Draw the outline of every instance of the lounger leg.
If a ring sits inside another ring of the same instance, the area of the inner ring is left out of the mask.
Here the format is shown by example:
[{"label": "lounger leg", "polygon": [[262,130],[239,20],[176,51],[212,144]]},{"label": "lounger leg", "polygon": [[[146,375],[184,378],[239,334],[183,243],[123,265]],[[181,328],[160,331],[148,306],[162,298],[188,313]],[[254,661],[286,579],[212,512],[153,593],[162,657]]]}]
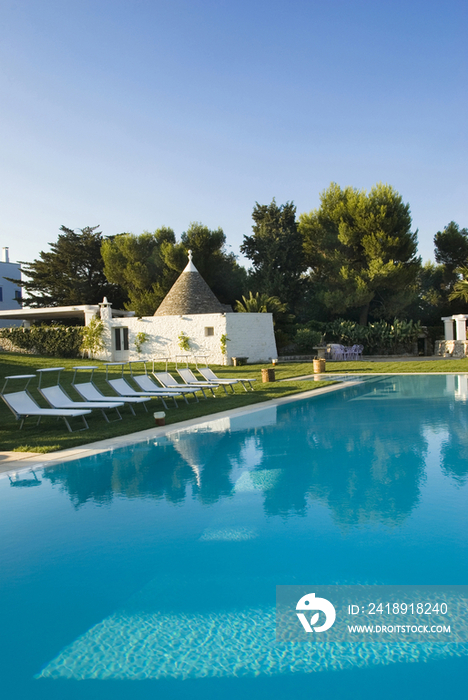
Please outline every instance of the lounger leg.
[{"label": "lounger leg", "polygon": [[129,403],[127,404],[133,416],[136,416],[136,414],[133,407],[131,403]]},{"label": "lounger leg", "polygon": [[223,384],[222,386],[226,395],[228,395],[228,392],[225,385]]},{"label": "lounger leg", "polygon": [[178,405],[175,397],[172,397],[174,403],[176,408],[178,408]]},{"label": "lounger leg", "polygon": [[163,397],[160,397],[161,400],[165,409],[167,410],[168,408],[166,403]]},{"label": "lounger leg", "polygon": [[[81,416],[85,427],[78,430],[81,431],[87,429],[89,429],[89,426],[84,415]],[[75,432],[77,431],[73,431],[66,417],[64,416],[62,416],[63,419],[70,433],[71,432]]]},{"label": "lounger leg", "polygon": [[210,389],[214,398],[216,398],[216,396],[214,392],[214,390],[215,389],[211,388]]},{"label": "lounger leg", "polygon": [[247,391],[248,393],[248,390],[246,386],[245,381],[241,380],[240,380],[243,387],[246,393]]},{"label": "lounger leg", "polygon": [[105,412],[105,409],[101,409],[101,411],[107,423],[116,422],[119,420],[122,420],[122,417],[119,411],[118,407],[114,407],[114,409],[116,412],[118,417],[112,421],[110,420]]}]

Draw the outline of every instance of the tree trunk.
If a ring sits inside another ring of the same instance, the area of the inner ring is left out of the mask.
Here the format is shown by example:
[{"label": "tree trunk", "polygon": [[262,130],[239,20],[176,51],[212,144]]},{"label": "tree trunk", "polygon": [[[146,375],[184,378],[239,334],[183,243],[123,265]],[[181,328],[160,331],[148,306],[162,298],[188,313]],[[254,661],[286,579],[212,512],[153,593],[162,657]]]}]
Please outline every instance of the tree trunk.
[{"label": "tree trunk", "polygon": [[369,308],[369,302],[362,307],[361,306],[360,314],[359,323],[362,327],[367,325]]}]

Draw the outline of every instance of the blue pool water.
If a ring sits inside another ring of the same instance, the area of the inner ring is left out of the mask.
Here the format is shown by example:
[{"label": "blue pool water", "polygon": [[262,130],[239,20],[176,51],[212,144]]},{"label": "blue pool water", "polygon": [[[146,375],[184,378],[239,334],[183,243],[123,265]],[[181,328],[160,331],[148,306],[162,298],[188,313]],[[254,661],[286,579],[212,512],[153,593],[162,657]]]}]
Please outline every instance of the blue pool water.
[{"label": "blue pool water", "polygon": [[226,419],[216,419],[189,431],[175,431],[159,439],[74,462],[55,465],[12,480],[0,478],[0,693],[3,700],[171,698],[314,698],[411,699],[466,697],[467,650],[462,647],[417,652],[402,643],[390,661],[377,645],[365,644],[354,648],[332,647],[319,657],[313,648],[275,643],[275,586],[297,584],[468,584],[468,389],[465,375],[381,376],[323,395]]}]

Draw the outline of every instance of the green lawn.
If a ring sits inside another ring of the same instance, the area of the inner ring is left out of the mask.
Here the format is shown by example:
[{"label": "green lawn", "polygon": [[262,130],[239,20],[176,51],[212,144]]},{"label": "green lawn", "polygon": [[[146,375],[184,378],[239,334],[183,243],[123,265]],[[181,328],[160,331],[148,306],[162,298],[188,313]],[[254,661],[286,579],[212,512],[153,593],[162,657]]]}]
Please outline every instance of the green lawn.
[{"label": "green lawn", "polygon": [[[154,426],[153,411],[164,410],[159,399],[147,403],[148,414],[141,405],[135,407],[136,417],[132,416],[127,407],[120,409],[124,420],[109,424],[105,422],[100,411],[94,411],[88,418],[89,430],[69,434],[63,421],[52,418],[43,418],[39,427],[35,427],[35,418],[27,418],[22,430],[5,403],[0,400],[0,450],[34,451],[47,452],[76,446],[107,438],[145,430]],[[222,367],[214,368],[219,375],[229,378],[239,376],[255,377],[254,392],[245,392],[241,385],[235,386],[235,394],[225,395],[223,388],[216,389],[216,398],[209,397],[206,401],[200,393],[198,404],[191,397],[187,406],[183,400],[178,400],[179,408],[175,408],[172,402],[168,401],[169,408],[166,412],[166,425],[226,410],[249,405],[323,386],[330,382],[319,382],[295,381],[284,383],[261,383],[261,368],[269,365],[251,365],[247,367]],[[78,365],[90,365],[90,360],[48,358],[12,353],[0,353],[0,385],[3,386],[5,376],[24,374],[34,374],[37,368],[56,367],[66,367],[61,376],[61,383],[73,399],[81,400],[71,385],[73,374],[72,367]],[[291,377],[313,371],[311,364],[282,366],[276,369],[277,378]],[[94,381],[105,394],[112,395],[112,391],[106,383],[104,363],[92,361],[93,365],[99,366],[94,375]],[[37,391],[37,380],[33,379],[29,387],[31,393],[41,406],[46,407],[46,403]],[[9,383],[8,390],[23,387],[20,381],[15,385]],[[79,419],[75,419],[76,423],[72,423],[72,428],[79,427]],[[168,370],[173,371],[176,365],[170,364]],[[129,370],[125,369],[125,377],[130,378]],[[158,369],[163,370],[166,366],[158,365]],[[136,369],[143,369],[143,365],[137,365]]]},{"label": "green lawn", "polygon": [[[62,420],[58,422],[53,418],[43,418],[40,425],[36,427],[34,418],[27,419],[24,428],[19,431],[19,423],[4,403],[0,400],[0,450],[10,450],[48,452],[81,445],[103,439],[148,429],[154,425],[153,412],[163,408],[159,399],[147,404],[148,414],[141,405],[135,407],[136,417],[132,416],[128,408],[122,408],[123,420],[109,424],[105,422],[100,412],[96,411],[87,418],[90,430],[69,434]],[[166,423],[170,424],[226,410],[250,405],[272,399],[318,388],[329,383],[294,380],[294,378],[313,373],[312,362],[280,364],[276,368],[276,380],[292,379],[286,382],[261,383],[261,369],[270,365],[261,364],[242,367],[214,367],[216,373],[223,377],[247,376],[256,378],[255,391],[246,393],[239,384],[232,395],[226,396],[222,387],[217,390],[215,399],[210,397],[206,400],[201,396],[198,404],[190,398],[188,406],[181,400],[177,409],[171,405],[166,413]],[[408,362],[351,362],[327,363],[327,372],[334,374],[338,372],[368,373],[387,372],[468,372],[468,359],[459,360]],[[48,358],[12,353],[0,353],[0,387],[3,386],[5,376],[21,374],[35,374],[36,369],[42,367],[66,367],[61,376],[61,383],[74,400],[81,400],[70,385],[73,375],[72,367],[76,365],[90,365],[90,360]],[[99,367],[94,376],[96,383],[105,394],[113,395],[105,381],[104,363],[91,361]],[[31,393],[41,406],[46,407],[46,403],[36,390],[37,380],[33,379],[30,385]],[[130,378],[129,369],[125,369],[125,377]],[[169,365],[169,370],[174,370],[175,365]],[[19,384],[10,388],[22,388]],[[157,369],[164,369],[162,364]],[[137,369],[144,367],[138,364]]]}]

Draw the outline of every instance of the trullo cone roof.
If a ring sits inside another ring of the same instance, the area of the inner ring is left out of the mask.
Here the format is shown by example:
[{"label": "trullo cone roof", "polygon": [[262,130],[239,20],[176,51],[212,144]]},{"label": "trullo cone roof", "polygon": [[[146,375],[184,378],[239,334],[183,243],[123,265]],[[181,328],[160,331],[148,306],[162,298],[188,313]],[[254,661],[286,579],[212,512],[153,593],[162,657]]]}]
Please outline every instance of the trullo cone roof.
[{"label": "trullo cone roof", "polygon": [[154,316],[183,315],[199,314],[222,313],[226,310],[218,300],[200,274],[192,262],[192,254],[189,250],[189,262],[154,314]]}]

